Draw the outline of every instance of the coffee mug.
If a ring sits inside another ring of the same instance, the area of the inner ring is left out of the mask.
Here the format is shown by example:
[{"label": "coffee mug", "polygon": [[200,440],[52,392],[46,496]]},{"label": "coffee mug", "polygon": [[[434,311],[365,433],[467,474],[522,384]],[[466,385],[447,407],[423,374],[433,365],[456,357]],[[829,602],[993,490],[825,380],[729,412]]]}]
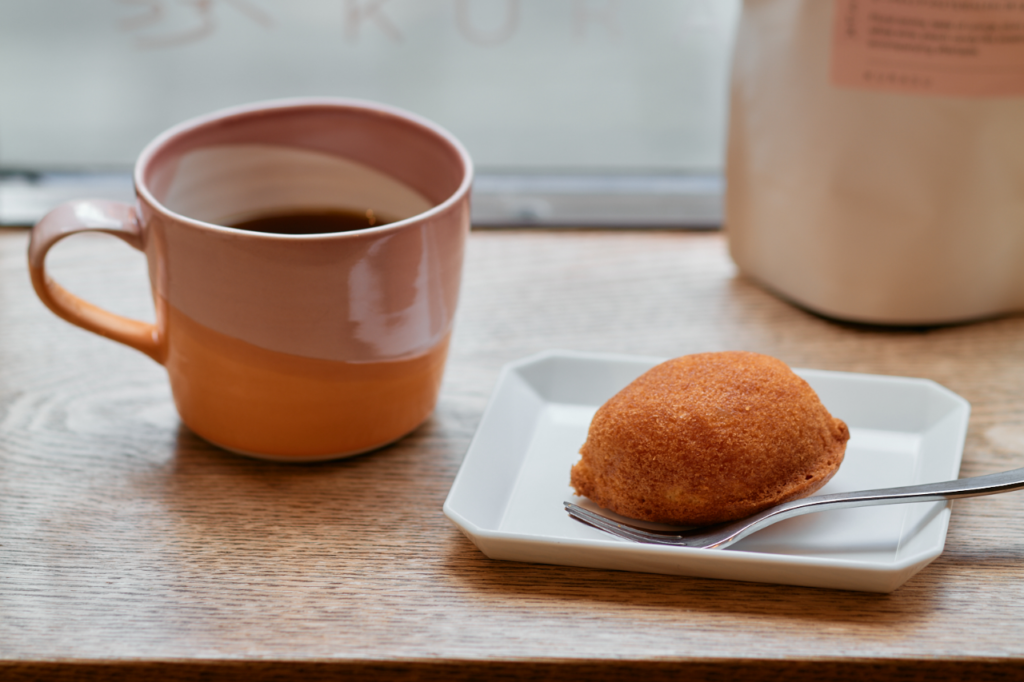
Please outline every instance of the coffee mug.
[{"label": "coffee mug", "polygon": [[[33,228],[28,256],[32,282],[40,299],[64,320],[141,351],[166,368],[177,410],[184,423],[199,436],[224,449],[269,460],[312,461],[345,457],[377,449],[408,434],[427,419],[437,402],[458,297],[465,244],[470,225],[471,158],[459,142],[440,127],[415,115],[381,104],[335,99],[302,99],[262,103],[221,111],[180,124],[157,137],[142,151],[134,170],[136,205],[97,200],[73,201],[51,211]],[[125,318],[94,306],[63,289],[46,274],[45,257],[51,247],[66,236],[85,231],[110,233],[145,253],[156,311],[155,325]]]}]

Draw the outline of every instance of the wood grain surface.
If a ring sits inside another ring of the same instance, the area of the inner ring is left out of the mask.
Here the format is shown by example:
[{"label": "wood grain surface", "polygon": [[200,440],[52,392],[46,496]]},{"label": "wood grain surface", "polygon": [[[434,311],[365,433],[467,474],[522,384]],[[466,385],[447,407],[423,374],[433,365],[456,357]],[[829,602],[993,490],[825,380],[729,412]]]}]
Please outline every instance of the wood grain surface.
[{"label": "wood grain surface", "polygon": [[[134,351],[69,326],[45,310],[31,291],[25,264],[26,230],[0,229],[0,675],[1,679],[333,679],[341,673],[368,679],[728,679],[1012,679],[1024,674],[1024,493],[956,502],[944,555],[894,594],[882,595],[493,561],[484,557],[440,511],[503,364],[544,349],[559,348],[667,356],[710,350],[745,349],[775,355],[793,366],[933,378],[968,399],[973,407],[962,477],[1024,466],[1024,316],[951,327],[892,330],[833,323],[792,307],[736,275],[722,233],[555,231],[475,231],[470,240],[463,292],[447,375],[436,414],[409,438],[370,455],[333,463],[295,466],[248,460],[209,446],[179,424],[161,367]],[[143,258],[112,238],[84,234],[59,245],[49,260],[55,277],[75,293],[127,315],[152,316]]]}]

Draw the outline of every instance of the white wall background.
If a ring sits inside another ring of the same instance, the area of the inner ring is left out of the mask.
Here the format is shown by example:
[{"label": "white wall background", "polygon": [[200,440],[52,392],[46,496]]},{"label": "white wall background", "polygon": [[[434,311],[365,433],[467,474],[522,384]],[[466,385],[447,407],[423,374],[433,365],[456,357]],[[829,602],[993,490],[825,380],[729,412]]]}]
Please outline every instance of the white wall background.
[{"label": "white wall background", "polygon": [[0,5],[0,169],[66,170],[128,167],[147,140],[177,121],[225,106],[285,96],[332,95],[373,99],[411,109],[444,125],[465,142],[481,170],[560,172],[718,172],[723,158],[729,52],[740,0],[1,0]]}]

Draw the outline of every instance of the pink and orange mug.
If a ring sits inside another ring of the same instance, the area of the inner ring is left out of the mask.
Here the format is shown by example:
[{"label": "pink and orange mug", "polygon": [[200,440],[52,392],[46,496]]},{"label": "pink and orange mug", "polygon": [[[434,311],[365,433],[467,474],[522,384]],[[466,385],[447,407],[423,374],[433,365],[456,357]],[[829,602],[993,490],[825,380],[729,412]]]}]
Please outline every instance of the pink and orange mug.
[{"label": "pink and orange mug", "polygon": [[[415,115],[378,104],[336,99],[304,99],[264,103],[226,110],[185,122],[160,135],[144,149],[135,167],[136,206],[101,200],[74,201],[54,209],[33,228],[29,250],[30,273],[37,294],[54,313],[72,323],[141,351],[167,369],[176,407],[184,423],[201,437],[225,449],[265,459],[311,461],[350,456],[379,448],[408,434],[428,418],[437,402],[459,292],[465,243],[470,225],[471,160],[461,144],[443,129]],[[47,250],[66,236],[87,231],[110,233],[145,253],[156,311],[155,325],[118,316],[74,296],[48,277],[45,266]],[[350,231],[313,234],[259,232],[231,227],[265,215],[333,211],[359,212],[388,222]]]}]

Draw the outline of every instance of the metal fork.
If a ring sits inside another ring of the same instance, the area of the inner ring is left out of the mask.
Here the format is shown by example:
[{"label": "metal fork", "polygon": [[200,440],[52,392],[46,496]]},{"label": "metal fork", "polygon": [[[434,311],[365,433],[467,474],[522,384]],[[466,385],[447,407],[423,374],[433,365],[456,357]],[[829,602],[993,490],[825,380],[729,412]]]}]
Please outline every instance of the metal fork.
[{"label": "metal fork", "polygon": [[749,535],[785,519],[820,511],[868,506],[937,501],[989,495],[1024,489],[1024,468],[1008,471],[976,477],[929,484],[813,496],[784,503],[739,521],[682,531],[666,531],[645,529],[613,520],[569,502],[564,502],[565,508],[572,518],[621,538],[637,542],[705,549],[722,549]]}]

